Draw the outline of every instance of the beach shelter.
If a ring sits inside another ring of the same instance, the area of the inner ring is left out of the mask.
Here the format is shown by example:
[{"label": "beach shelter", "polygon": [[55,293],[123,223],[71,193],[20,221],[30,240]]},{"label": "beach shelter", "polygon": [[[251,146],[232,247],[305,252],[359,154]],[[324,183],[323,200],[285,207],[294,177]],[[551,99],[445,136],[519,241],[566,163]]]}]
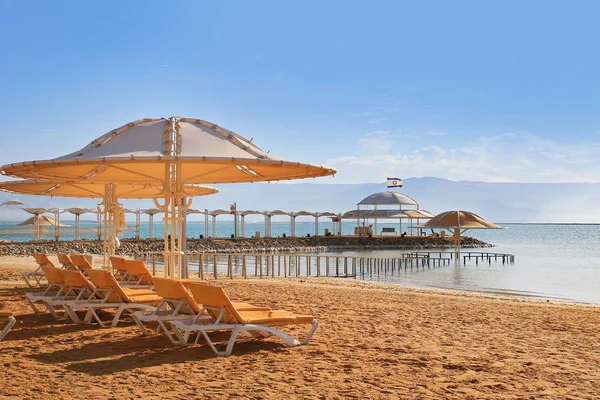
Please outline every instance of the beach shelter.
[{"label": "beach shelter", "polygon": [[156,198],[155,207],[165,212],[165,276],[181,276],[181,264],[184,247],[178,238],[182,236],[184,213],[191,205],[191,200],[186,200],[182,186],[186,184],[207,184],[274,181],[333,175],[336,171],[331,168],[282,160],[259,148],[255,144],[236,133],[204,120],[179,117],[144,119],[129,123],[101,136],[82,149],[55,159],[14,163],[3,166],[0,170],[0,174],[26,178],[74,181],[91,181],[108,183],[108,190],[115,183],[157,184],[164,187],[165,196],[162,205]]},{"label": "beach shelter", "polygon": [[[44,226],[45,227],[50,227],[67,226],[59,223],[56,219],[47,216],[39,215],[42,213],[37,213],[31,217],[15,226],[33,226],[34,232],[34,240],[40,239],[42,236]],[[41,212],[49,211],[44,209],[38,209],[41,210],[45,210]]]},{"label": "beach shelter", "polygon": [[420,226],[421,228],[444,229],[450,230],[453,234],[453,239],[455,243],[455,261],[458,265],[460,261],[460,245],[461,235],[469,229],[503,229],[503,227],[486,220],[474,213],[466,211],[446,211],[435,216],[426,223]]},{"label": "beach shelter", "polygon": [[[162,186],[154,184],[126,184],[83,182],[56,182],[27,179],[0,183],[0,191],[33,195],[85,198],[99,198],[104,200],[98,207],[98,213],[103,215],[103,227],[105,266],[109,256],[114,255],[114,251],[119,245],[118,237],[125,225],[124,209],[117,199],[124,199],[161,198],[165,197],[165,190]],[[211,187],[196,185],[183,185],[180,193],[186,197],[209,195],[218,193],[217,189]],[[28,212],[41,214],[52,210],[42,209],[23,209]]]}]

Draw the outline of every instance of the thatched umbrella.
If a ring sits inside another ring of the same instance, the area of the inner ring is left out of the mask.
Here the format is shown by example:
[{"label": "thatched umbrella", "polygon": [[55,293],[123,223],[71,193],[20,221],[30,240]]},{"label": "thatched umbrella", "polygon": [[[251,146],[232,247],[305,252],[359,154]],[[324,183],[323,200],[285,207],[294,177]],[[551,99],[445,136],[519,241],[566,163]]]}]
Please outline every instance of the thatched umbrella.
[{"label": "thatched umbrella", "polygon": [[503,229],[503,227],[486,220],[474,213],[466,211],[446,211],[435,216],[426,223],[420,226],[421,228],[444,229],[451,230],[453,234],[453,239],[455,243],[455,257],[456,263],[460,263],[460,246],[461,234],[470,229]]}]

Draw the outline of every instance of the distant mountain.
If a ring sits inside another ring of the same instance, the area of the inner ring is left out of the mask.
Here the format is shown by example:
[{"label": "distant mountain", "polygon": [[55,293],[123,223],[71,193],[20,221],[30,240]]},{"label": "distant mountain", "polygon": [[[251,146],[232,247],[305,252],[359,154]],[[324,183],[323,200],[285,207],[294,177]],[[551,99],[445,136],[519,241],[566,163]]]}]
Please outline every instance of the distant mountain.
[{"label": "distant mountain", "polygon": [[[600,184],[574,183],[495,183],[464,181],[452,181],[436,178],[405,178],[403,187],[394,190],[410,196],[420,203],[420,207],[433,213],[456,209],[472,211],[491,221],[500,222],[600,222]],[[236,202],[239,210],[247,209],[296,211],[300,210],[342,212],[355,208],[359,201],[371,194],[387,190],[385,183],[348,184],[284,183],[255,183],[244,184],[216,185],[222,191],[218,195],[194,198],[193,208],[213,210],[219,208],[228,209],[230,204]],[[90,207],[95,209],[98,200],[82,199],[52,198],[37,196],[21,196],[0,192],[0,203],[14,198],[25,202],[27,207]],[[24,220],[30,215],[12,207],[0,207],[0,220]],[[123,201],[126,208],[154,208],[152,201],[139,201]],[[82,219],[93,219],[93,215],[87,214]],[[63,219],[74,219],[69,215],[64,215]]]}]

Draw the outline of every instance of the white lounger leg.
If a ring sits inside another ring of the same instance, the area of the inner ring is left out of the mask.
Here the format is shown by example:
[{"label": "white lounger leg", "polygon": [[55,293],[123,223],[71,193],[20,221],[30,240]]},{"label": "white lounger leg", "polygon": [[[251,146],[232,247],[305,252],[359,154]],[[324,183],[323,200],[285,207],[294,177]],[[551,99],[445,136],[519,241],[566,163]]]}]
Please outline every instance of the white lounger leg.
[{"label": "white lounger leg", "polygon": [[[172,325],[179,342],[183,344],[187,344],[191,331],[199,331],[200,333],[194,342],[197,344],[201,333],[209,346],[217,356],[229,356],[233,349],[236,340],[239,334],[243,332],[254,332],[259,331],[274,335],[283,340],[288,346],[292,347],[309,343],[318,328],[319,324],[317,320],[313,318],[313,324],[306,338],[301,342],[289,335],[279,330],[263,325],[249,324],[245,325],[235,324],[215,324],[211,325],[187,324],[183,321],[174,321]],[[232,333],[224,351],[219,351],[214,344],[208,335],[208,332],[213,331],[227,330],[232,328]]]},{"label": "white lounger leg", "polygon": [[8,319],[7,324],[0,334],[0,341],[4,338],[10,329],[15,325],[16,321],[15,317],[11,316],[6,318]]}]

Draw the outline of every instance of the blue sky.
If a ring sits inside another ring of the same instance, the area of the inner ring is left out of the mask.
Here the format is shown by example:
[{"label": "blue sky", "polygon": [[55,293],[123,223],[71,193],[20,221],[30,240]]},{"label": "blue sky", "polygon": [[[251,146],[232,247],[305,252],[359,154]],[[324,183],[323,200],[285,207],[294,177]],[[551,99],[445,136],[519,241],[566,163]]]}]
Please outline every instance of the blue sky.
[{"label": "blue sky", "polygon": [[600,51],[600,3],[592,1],[563,2],[541,1],[374,1],[311,1],[293,2],[271,1],[147,1],[104,2],[0,0],[0,49],[3,61],[0,65],[1,164],[24,160],[53,158],[77,150],[105,132],[139,118],[178,115],[205,119],[240,133],[276,155],[289,160],[330,165],[340,170],[336,177],[313,180],[324,183],[352,183],[383,182],[387,176],[410,177],[433,176],[455,180],[526,182],[598,182],[600,178]]}]

